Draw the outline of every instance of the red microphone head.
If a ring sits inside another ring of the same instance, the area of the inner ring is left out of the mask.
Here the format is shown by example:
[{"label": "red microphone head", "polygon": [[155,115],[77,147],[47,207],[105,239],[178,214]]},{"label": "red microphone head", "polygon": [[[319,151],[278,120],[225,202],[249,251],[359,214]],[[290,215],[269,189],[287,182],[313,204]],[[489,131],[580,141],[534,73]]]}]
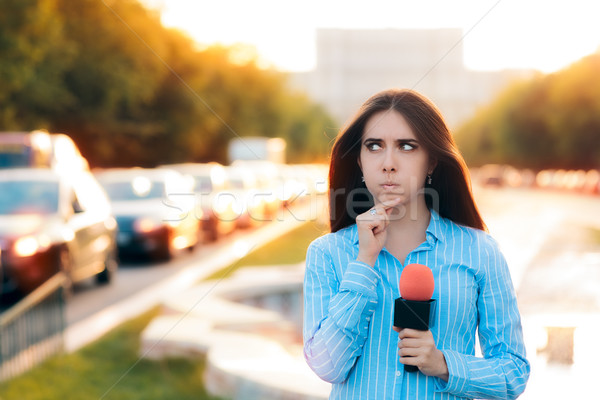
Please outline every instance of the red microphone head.
[{"label": "red microphone head", "polygon": [[418,301],[427,301],[431,299],[434,291],[434,279],[432,271],[427,266],[419,264],[408,264],[404,269],[401,275],[399,284],[400,294],[405,300]]}]

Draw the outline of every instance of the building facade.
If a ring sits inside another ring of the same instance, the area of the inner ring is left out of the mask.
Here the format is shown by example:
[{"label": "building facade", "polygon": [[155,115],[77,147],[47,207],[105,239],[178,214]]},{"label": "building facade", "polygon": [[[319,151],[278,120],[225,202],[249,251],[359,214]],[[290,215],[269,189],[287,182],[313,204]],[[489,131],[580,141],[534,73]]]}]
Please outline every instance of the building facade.
[{"label": "building facade", "polygon": [[479,106],[484,105],[512,80],[530,75],[533,71],[471,71],[464,66],[463,55],[462,30],[450,28],[446,29],[410,30],[389,29],[365,30],[321,29],[317,31],[317,66],[312,72],[292,74],[292,86],[306,91],[313,99],[322,104],[340,124],[344,124],[368,97],[381,90],[391,88],[403,88],[414,89],[427,96],[439,107],[451,128],[455,128],[471,116]]}]

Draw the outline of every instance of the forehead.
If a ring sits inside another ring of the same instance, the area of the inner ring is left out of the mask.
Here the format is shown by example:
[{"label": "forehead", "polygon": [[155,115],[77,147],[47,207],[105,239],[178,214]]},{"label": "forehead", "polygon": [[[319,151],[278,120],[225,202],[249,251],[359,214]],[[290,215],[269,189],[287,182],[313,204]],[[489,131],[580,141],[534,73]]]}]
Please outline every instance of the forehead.
[{"label": "forehead", "polygon": [[395,110],[387,110],[374,113],[367,121],[363,133],[363,139],[371,138],[374,139],[390,140],[405,139],[417,139],[411,127],[405,117]]}]

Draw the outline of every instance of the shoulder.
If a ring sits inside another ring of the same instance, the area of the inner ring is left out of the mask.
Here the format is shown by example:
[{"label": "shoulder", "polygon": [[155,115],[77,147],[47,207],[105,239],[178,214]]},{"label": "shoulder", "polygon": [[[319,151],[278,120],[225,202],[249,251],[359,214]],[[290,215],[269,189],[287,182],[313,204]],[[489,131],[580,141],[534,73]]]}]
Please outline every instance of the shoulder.
[{"label": "shoulder", "polygon": [[448,242],[461,253],[471,259],[480,261],[479,266],[485,268],[485,266],[492,265],[499,263],[505,263],[504,257],[498,243],[488,232],[478,229],[458,224],[448,219],[444,219],[445,229],[446,233],[445,237]]},{"label": "shoulder", "polygon": [[475,243],[484,248],[497,248],[498,245],[494,238],[487,232],[479,229],[459,224],[447,218],[439,217],[443,222],[446,233],[446,237],[452,240],[458,240],[467,241],[472,244]]}]

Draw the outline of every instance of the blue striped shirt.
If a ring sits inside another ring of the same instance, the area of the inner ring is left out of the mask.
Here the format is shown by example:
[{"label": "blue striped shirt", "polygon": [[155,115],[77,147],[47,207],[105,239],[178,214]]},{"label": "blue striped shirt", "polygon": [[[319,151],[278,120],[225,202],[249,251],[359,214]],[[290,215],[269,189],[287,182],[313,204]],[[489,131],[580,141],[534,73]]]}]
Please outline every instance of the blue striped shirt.
[{"label": "blue striped shirt", "polygon": [[[437,347],[444,354],[449,373],[449,382],[417,372],[405,372],[398,356],[398,333],[392,330],[394,299],[400,297],[398,283],[404,266],[384,248],[380,253],[374,267],[357,261],[358,235],[356,224],[323,236],[312,242],[308,249],[304,285],[304,356],[311,369],[323,380],[333,383],[330,399],[404,399],[515,398],[522,393],[528,380],[530,367],[526,358],[519,312],[508,266],[495,241],[485,232],[456,224],[432,211],[425,242],[408,254],[405,264],[420,263],[432,269],[435,282],[433,298],[437,300],[437,308],[430,328]],[[477,330],[483,357],[475,356]]]}]

